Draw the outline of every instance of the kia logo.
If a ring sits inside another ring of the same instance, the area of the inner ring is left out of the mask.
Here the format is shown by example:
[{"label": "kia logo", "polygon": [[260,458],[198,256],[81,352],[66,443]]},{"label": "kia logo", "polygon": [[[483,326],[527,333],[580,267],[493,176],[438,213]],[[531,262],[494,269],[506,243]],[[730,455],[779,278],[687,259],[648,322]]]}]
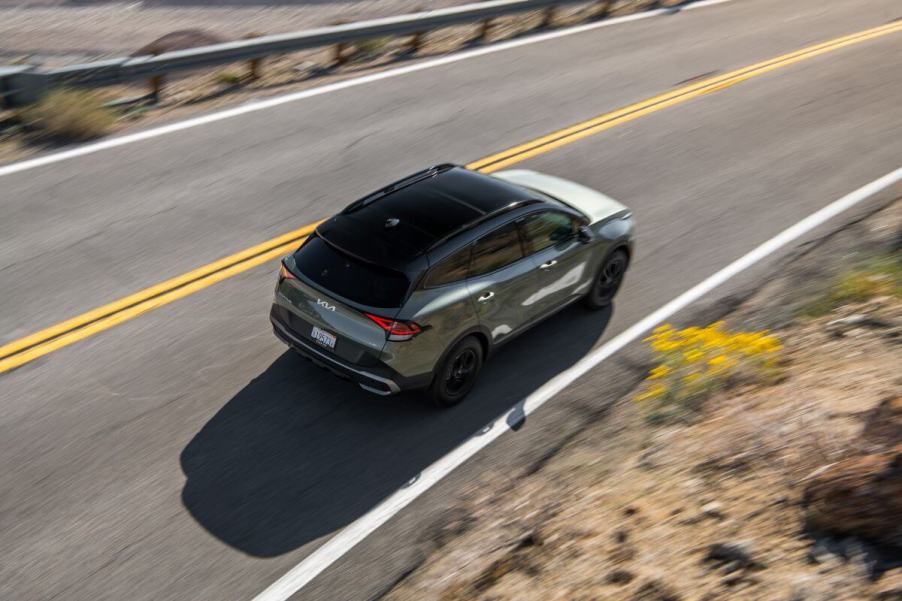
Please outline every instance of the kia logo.
[{"label": "kia logo", "polygon": [[336,307],[334,305],[330,305],[327,301],[321,299],[317,299],[317,304],[322,307],[326,309],[331,311],[335,311]]}]

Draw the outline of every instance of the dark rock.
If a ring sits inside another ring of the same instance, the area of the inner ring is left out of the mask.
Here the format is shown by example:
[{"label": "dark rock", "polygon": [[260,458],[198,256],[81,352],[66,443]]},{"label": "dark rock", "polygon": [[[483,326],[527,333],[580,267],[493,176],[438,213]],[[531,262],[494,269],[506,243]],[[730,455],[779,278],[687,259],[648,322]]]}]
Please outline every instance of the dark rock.
[{"label": "dark rock", "polygon": [[883,448],[889,448],[902,442],[902,396],[886,398],[876,407],[864,415],[865,420],[861,436],[867,443]]},{"label": "dark rock", "polygon": [[806,484],[803,500],[806,525],[809,530],[855,536],[895,547],[902,547],[902,486],[902,443],[886,452],[851,458],[834,464],[816,475]]},{"label": "dark rock", "polygon": [[703,562],[712,564],[717,568],[723,568],[731,566],[743,569],[762,569],[766,567],[762,562],[755,560],[752,545],[747,542],[723,542],[721,543],[715,543],[709,546]]},{"label": "dark rock", "polygon": [[658,580],[653,580],[655,579],[644,582],[631,598],[631,601],[681,601],[682,597],[670,587]]},{"label": "dark rock", "polygon": [[220,43],[223,41],[220,37],[205,31],[197,29],[187,29],[172,32],[163,36],[141,48],[136,51],[132,56],[157,55],[164,53]]},{"label": "dark rock", "polygon": [[619,569],[608,574],[606,581],[609,583],[619,585],[625,585],[632,581],[636,577],[633,573],[627,570]]}]

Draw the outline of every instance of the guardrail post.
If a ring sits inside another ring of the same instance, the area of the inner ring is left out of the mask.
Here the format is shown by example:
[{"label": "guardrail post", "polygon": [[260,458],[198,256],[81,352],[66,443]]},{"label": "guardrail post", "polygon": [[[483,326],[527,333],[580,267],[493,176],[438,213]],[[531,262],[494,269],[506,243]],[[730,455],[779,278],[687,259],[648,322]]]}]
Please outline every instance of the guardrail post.
[{"label": "guardrail post", "polygon": [[159,103],[165,84],[165,77],[162,75],[157,75],[150,78],[149,81],[150,90],[149,94],[151,101],[155,104]]},{"label": "guardrail post", "polygon": [[598,8],[597,12],[593,16],[596,18],[602,18],[607,17],[610,12],[611,7],[613,3],[613,0],[599,0],[598,4]]},{"label": "guardrail post", "polygon": [[539,28],[552,28],[555,19],[557,7],[553,5],[546,8],[544,12],[544,16],[542,21]]},{"label": "guardrail post", "polygon": [[[165,85],[165,79],[164,75],[154,75],[149,80],[149,85],[150,87],[149,96],[152,103],[158,104],[160,101],[163,89]],[[156,56],[162,53],[158,50],[154,50],[151,54],[151,56]]]},{"label": "guardrail post", "polygon": [[[260,69],[263,62],[263,58],[253,58],[248,61],[248,79],[251,81],[257,80],[260,76]],[[245,35],[243,39],[252,39],[264,36],[259,32],[252,32]]]},{"label": "guardrail post", "polygon": [[348,44],[343,42],[337,44],[334,46],[333,63],[334,66],[341,66],[347,62],[347,52]]},{"label": "guardrail post", "polygon": [[423,44],[426,34],[426,32],[417,32],[412,35],[409,41],[406,49],[406,53],[410,54],[414,54],[418,52],[421,48]]},{"label": "guardrail post", "polygon": [[483,41],[487,40],[491,33],[493,26],[493,18],[488,18],[483,20],[480,26],[480,28],[476,36],[473,41]]}]

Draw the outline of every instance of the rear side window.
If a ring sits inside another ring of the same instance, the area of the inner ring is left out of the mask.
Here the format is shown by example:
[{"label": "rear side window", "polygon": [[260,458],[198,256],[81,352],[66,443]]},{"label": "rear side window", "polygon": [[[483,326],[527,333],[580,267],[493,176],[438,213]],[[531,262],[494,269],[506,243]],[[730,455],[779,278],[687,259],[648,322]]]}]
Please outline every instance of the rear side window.
[{"label": "rear side window", "polygon": [[523,222],[522,226],[525,238],[530,252],[537,252],[572,237],[576,231],[577,225],[573,218],[566,214],[554,211],[547,211],[527,216]]},{"label": "rear side window", "polygon": [[476,242],[473,248],[469,276],[473,277],[494,271],[515,262],[524,256],[518,230],[517,224],[512,222],[492,232]]},{"label": "rear side window", "polygon": [[321,288],[356,303],[376,307],[392,308],[401,306],[410,285],[408,278],[403,273],[362,262],[345,255],[322,240],[317,236],[313,236],[294,254],[297,270]]},{"label": "rear side window", "polygon": [[466,278],[470,260],[471,246],[460,250],[439,262],[431,268],[424,279],[423,286],[427,288],[435,287],[460,281]]}]

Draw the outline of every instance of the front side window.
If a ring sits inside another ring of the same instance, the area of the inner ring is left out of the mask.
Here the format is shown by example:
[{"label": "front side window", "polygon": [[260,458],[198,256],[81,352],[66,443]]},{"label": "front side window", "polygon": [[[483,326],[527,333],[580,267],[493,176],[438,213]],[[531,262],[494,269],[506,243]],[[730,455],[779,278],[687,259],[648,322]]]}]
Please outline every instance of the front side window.
[{"label": "front side window", "polygon": [[577,229],[577,222],[569,215],[555,211],[545,211],[527,216],[522,224],[525,239],[530,252],[537,252],[573,237]]},{"label": "front side window", "polygon": [[469,246],[464,249],[458,251],[439,262],[433,267],[429,271],[424,279],[423,286],[427,288],[435,287],[460,281],[466,278],[470,260],[471,247]]},{"label": "front side window", "polygon": [[488,234],[474,244],[470,266],[469,275],[473,277],[494,271],[515,262],[524,256],[517,225],[512,222]]}]

